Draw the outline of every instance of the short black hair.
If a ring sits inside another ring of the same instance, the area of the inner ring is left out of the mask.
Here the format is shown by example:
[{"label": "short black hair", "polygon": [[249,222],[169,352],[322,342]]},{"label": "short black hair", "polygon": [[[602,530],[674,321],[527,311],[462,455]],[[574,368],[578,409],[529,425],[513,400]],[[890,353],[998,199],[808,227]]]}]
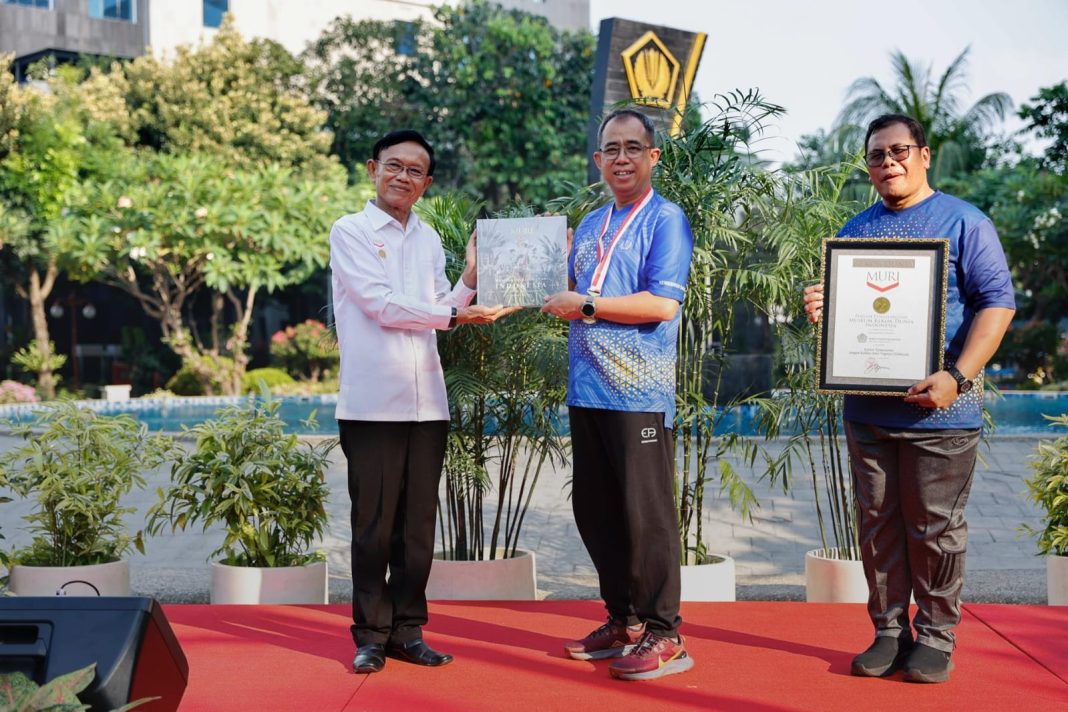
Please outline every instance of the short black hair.
[{"label": "short black hair", "polygon": [[869,123],[864,141],[864,150],[867,151],[869,140],[873,133],[895,124],[902,124],[907,127],[915,144],[921,147],[927,147],[925,133],[923,127],[917,120],[910,116],[898,113],[892,113],[879,116]]},{"label": "short black hair", "polygon": [[433,148],[420,132],[410,129],[404,129],[387,133],[374,144],[372,151],[372,158],[377,162],[382,151],[390,147],[406,142],[413,142],[424,148],[428,154],[430,160],[427,175],[432,177],[436,165]]},{"label": "short black hair", "polygon": [[651,119],[645,114],[631,107],[625,107],[614,110],[604,117],[600,125],[597,136],[599,146],[603,138],[604,131],[609,122],[618,118],[631,117],[640,121],[647,135],[647,140],[650,146],[655,146],[655,127]]}]

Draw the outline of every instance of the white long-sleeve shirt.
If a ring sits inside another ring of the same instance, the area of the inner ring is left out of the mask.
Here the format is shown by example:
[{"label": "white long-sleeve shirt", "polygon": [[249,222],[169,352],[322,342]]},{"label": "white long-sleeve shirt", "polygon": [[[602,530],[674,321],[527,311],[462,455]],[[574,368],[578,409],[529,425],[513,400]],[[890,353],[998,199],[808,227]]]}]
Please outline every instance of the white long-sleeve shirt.
[{"label": "white long-sleeve shirt", "polygon": [[459,280],[451,291],[445,272],[445,255],[439,235],[412,213],[405,227],[369,200],[363,212],[346,215],[333,224],[330,237],[334,315],[340,351],[340,390],[335,413],[338,420],[408,421],[447,420],[449,416],[443,372],[437,350],[436,329],[447,329],[453,306],[466,307],[476,294]]}]

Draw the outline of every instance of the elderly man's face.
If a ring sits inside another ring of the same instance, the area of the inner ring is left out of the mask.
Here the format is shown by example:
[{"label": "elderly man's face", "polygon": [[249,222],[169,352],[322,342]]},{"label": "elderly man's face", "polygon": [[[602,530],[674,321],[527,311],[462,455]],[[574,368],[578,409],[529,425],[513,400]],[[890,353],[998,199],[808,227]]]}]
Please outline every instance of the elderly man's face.
[{"label": "elderly man's face", "polygon": [[[871,182],[888,208],[904,208],[916,202],[917,197],[925,194],[928,190],[927,171],[930,165],[930,147],[915,147],[916,142],[907,126],[901,123],[895,123],[873,133],[870,137],[866,149],[866,153],[882,152],[885,158],[877,165],[868,167]],[[892,147],[910,146],[907,157],[895,160],[891,155]]]},{"label": "elderly man's face", "polygon": [[[604,180],[614,194],[617,204],[626,205],[638,200],[651,183],[651,173],[660,156],[660,149],[652,147],[641,121],[634,117],[623,115],[612,120],[605,126],[601,139],[600,151],[594,153],[594,159]],[[606,153],[617,154],[614,159],[607,157]],[[635,157],[628,155],[628,147]]]},{"label": "elderly man's face", "polygon": [[378,160],[367,161],[367,171],[376,188],[376,205],[390,213],[395,211],[406,215],[434,180],[427,173],[430,163],[430,156],[424,148],[417,143],[408,141],[381,150]]}]

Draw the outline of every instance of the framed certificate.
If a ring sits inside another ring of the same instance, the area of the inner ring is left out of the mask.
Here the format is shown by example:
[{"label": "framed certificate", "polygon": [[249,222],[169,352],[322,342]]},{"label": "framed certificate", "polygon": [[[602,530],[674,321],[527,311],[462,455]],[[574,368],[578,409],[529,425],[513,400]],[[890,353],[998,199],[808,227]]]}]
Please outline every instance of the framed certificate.
[{"label": "framed certificate", "polygon": [[546,216],[541,217],[477,220],[477,260],[478,304],[490,305],[541,307],[545,296],[567,289],[567,221],[565,216]]},{"label": "framed certificate", "polygon": [[832,238],[823,240],[821,266],[825,308],[819,325],[817,362],[819,370],[817,389],[824,392],[901,396],[912,385],[942,368],[945,337],[945,317],[949,259],[949,240],[940,238],[901,239],[895,238]]}]

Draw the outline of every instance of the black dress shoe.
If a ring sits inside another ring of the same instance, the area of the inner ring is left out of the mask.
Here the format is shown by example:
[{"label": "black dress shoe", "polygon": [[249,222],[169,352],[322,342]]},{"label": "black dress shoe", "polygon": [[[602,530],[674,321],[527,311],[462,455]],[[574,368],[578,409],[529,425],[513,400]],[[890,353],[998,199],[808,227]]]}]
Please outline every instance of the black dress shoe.
[{"label": "black dress shoe", "polygon": [[370,643],[356,647],[358,648],[352,664],[353,672],[362,674],[378,672],[385,666],[385,646],[380,643]]},{"label": "black dress shoe", "polygon": [[422,639],[417,639],[404,643],[389,643],[385,649],[385,654],[390,657],[412,663],[417,665],[435,667],[450,663],[454,658],[450,655],[437,652],[428,647]]}]

